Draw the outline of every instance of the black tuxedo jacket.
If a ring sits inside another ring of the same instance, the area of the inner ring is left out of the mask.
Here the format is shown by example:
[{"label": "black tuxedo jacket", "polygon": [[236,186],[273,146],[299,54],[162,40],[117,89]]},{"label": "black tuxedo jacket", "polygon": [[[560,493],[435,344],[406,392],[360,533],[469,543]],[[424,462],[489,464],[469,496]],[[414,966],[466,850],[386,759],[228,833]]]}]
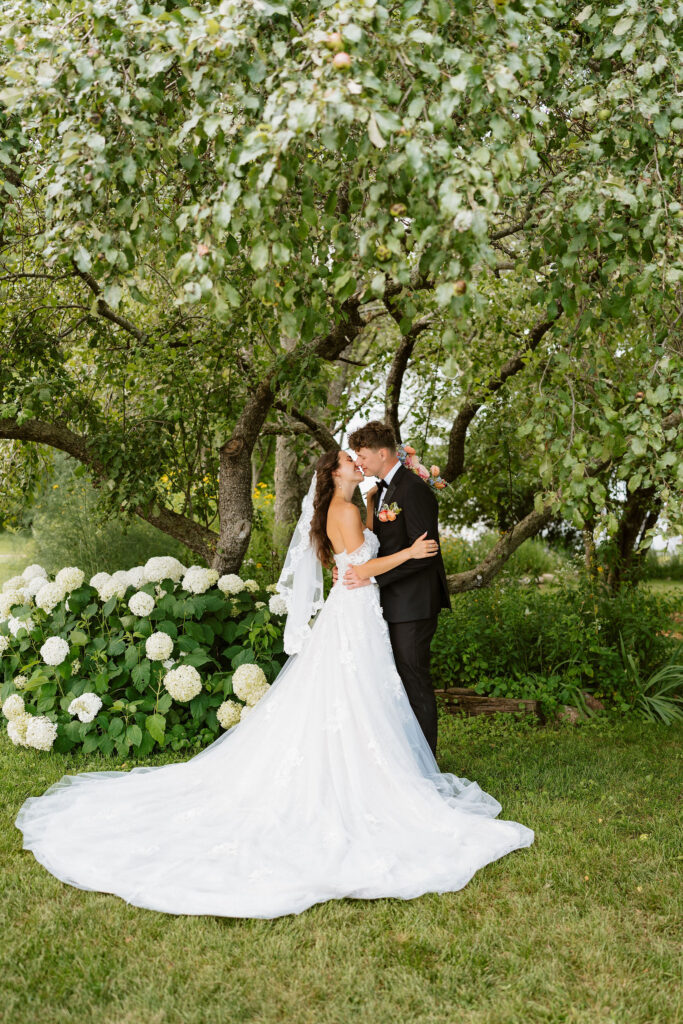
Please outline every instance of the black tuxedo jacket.
[{"label": "black tuxedo jacket", "polygon": [[[430,618],[437,615],[442,608],[451,608],[450,599],[443,560],[440,551],[437,555],[421,559],[412,559],[376,577],[384,616],[387,622],[404,622]],[[438,540],[438,502],[430,486],[401,464],[396,471],[387,489],[382,492],[381,504],[396,502],[401,509],[394,521],[381,522],[376,507],[373,516],[373,529],[379,540],[378,557],[389,555],[409,546],[427,530],[427,538]]]}]

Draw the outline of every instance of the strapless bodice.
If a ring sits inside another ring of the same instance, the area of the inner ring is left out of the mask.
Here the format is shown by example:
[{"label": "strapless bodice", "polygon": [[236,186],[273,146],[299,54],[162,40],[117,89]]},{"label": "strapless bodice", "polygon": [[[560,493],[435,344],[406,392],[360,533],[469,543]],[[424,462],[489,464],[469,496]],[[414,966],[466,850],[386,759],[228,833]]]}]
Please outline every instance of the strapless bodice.
[{"label": "strapless bodice", "polygon": [[338,554],[334,554],[335,561],[339,574],[339,578],[341,578],[349,565],[361,564],[373,558],[377,557],[379,546],[379,541],[377,537],[371,530],[366,527],[363,531],[364,535],[364,540],[362,544],[352,552],[344,551]]}]

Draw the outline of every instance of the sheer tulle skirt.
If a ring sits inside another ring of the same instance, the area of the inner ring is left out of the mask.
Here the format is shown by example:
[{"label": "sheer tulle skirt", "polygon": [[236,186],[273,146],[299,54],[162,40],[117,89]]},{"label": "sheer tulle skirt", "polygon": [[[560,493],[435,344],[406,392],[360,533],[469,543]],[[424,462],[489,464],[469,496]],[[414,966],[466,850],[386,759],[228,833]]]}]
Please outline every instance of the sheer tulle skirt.
[{"label": "sheer tulle skirt", "polygon": [[457,891],[484,865],[534,841],[534,831],[520,823],[496,819],[502,806],[473,780],[440,771],[412,711],[395,666],[375,586],[348,591],[339,583],[332,591],[302,652],[288,660],[270,689],[251,714],[190,760],[172,765],[66,775],[39,797],[26,799],[16,819],[27,849],[59,880],[82,889],[114,893],[133,905],[176,914],[274,918],[334,898],[415,897],[426,892]]}]

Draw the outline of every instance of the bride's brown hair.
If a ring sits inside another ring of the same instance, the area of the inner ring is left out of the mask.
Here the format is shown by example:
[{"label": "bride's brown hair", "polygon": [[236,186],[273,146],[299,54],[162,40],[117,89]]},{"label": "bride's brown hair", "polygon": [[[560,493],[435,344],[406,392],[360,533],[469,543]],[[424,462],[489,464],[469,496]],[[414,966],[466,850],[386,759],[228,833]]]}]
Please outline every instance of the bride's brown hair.
[{"label": "bride's brown hair", "polygon": [[323,453],[316,464],[315,470],[317,474],[316,487],[313,502],[313,512],[310,529],[310,538],[317,556],[323,566],[329,566],[333,559],[333,549],[326,528],[328,509],[335,490],[335,485],[332,473],[338,466],[340,450]]}]

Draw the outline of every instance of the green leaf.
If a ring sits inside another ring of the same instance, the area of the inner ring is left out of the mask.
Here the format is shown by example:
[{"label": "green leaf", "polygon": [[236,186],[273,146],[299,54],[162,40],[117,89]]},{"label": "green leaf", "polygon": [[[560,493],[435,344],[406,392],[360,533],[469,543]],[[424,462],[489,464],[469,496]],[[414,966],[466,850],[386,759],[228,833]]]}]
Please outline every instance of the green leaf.
[{"label": "green leaf", "polygon": [[254,270],[261,271],[265,269],[268,263],[269,254],[267,245],[262,241],[258,241],[252,248],[250,256],[250,263]]},{"label": "green leaf", "polygon": [[133,723],[128,726],[126,732],[126,737],[133,746],[138,747],[142,740],[142,730],[137,724]]},{"label": "green leaf", "polygon": [[131,678],[137,690],[141,693],[148,684],[150,680],[150,672],[151,668],[149,660],[145,659],[131,669]]},{"label": "green leaf", "polygon": [[90,732],[84,738],[82,746],[83,753],[89,754],[99,747],[100,741],[100,737],[97,732]]},{"label": "green leaf", "polygon": [[164,743],[166,724],[166,719],[161,713],[148,716],[145,720],[145,727],[151,736],[160,744]]},{"label": "green leaf", "polygon": [[135,645],[130,645],[126,648],[124,660],[125,667],[130,670],[138,663],[141,653]]}]

